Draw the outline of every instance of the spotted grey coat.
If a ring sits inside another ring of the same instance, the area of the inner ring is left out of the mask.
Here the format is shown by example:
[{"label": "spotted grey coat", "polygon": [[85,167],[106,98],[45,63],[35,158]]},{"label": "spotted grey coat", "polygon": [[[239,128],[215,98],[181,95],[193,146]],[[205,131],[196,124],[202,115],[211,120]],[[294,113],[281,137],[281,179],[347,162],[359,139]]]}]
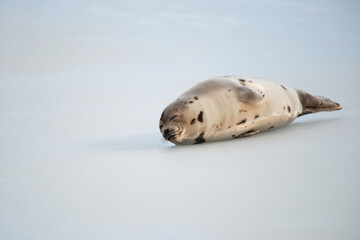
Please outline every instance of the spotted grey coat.
[{"label": "spotted grey coat", "polygon": [[337,103],[322,97],[313,96],[305,92],[282,85],[270,80],[262,79],[246,78],[234,76],[227,76],[206,80],[196,85],[181,95],[176,100],[166,107],[161,116],[160,123],[160,130],[166,140],[173,142],[175,144],[190,144],[203,143],[209,141],[221,140],[249,136],[264,131],[280,127],[290,123],[296,118],[302,115],[323,111],[327,111],[340,110],[342,107]]}]

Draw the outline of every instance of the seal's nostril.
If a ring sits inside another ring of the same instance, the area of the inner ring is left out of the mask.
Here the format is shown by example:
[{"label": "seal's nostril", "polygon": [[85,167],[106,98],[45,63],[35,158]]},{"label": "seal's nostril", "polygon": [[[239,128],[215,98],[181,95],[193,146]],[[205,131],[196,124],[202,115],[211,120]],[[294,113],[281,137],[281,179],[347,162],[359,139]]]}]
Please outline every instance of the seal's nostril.
[{"label": "seal's nostril", "polygon": [[169,129],[165,129],[164,132],[165,136],[166,135],[170,133],[170,130]]}]

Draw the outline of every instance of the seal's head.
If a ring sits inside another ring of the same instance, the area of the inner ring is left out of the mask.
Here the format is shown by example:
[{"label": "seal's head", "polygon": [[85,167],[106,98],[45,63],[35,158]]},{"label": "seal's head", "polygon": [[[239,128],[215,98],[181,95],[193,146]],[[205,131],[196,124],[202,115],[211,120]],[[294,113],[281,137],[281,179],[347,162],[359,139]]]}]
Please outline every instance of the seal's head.
[{"label": "seal's head", "polygon": [[185,104],[184,104],[180,101],[175,101],[166,108],[163,112],[160,119],[159,127],[162,134],[165,139],[172,142],[176,144],[181,143],[183,136],[183,131],[185,127],[186,122],[184,120],[184,116]]},{"label": "seal's head", "polygon": [[187,102],[178,99],[165,108],[161,116],[159,124],[160,131],[165,139],[175,144],[183,144],[187,143],[191,139],[190,135],[194,130],[192,125],[190,116],[192,111],[189,107]]}]

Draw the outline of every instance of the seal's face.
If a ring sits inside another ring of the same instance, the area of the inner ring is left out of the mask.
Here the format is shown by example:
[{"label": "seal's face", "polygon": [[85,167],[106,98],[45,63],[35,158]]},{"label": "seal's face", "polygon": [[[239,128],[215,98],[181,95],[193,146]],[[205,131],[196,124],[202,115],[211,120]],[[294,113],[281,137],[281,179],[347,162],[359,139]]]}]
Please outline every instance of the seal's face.
[{"label": "seal's face", "polygon": [[186,122],[186,118],[184,112],[184,111],[186,107],[182,102],[176,101],[168,106],[164,111],[161,116],[159,126],[160,130],[162,134],[165,139],[176,144],[182,143],[185,133]]},{"label": "seal's face", "polygon": [[172,111],[167,109],[166,108],[161,116],[161,117],[159,125],[160,130],[162,134],[165,139],[174,143],[178,143],[181,142],[183,130],[184,130],[183,115],[178,111]]},{"label": "seal's face", "polygon": [[169,141],[178,143],[181,139],[181,135],[183,131],[182,119],[181,115],[177,114],[174,114],[170,115],[164,114],[162,118],[160,120],[160,130],[164,138]]}]

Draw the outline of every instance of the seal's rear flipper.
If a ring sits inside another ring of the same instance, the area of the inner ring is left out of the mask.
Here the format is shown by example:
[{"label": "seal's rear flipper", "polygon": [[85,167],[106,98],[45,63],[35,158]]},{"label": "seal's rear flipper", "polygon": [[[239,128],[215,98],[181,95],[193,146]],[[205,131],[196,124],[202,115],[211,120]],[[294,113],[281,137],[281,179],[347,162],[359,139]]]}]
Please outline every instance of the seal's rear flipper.
[{"label": "seal's rear flipper", "polygon": [[297,90],[298,95],[301,103],[303,107],[303,111],[302,112],[299,116],[305,115],[307,114],[319,112],[324,111],[332,111],[341,110],[342,106],[338,103],[334,102],[329,99],[319,96],[313,96],[310,94],[300,90]]}]

